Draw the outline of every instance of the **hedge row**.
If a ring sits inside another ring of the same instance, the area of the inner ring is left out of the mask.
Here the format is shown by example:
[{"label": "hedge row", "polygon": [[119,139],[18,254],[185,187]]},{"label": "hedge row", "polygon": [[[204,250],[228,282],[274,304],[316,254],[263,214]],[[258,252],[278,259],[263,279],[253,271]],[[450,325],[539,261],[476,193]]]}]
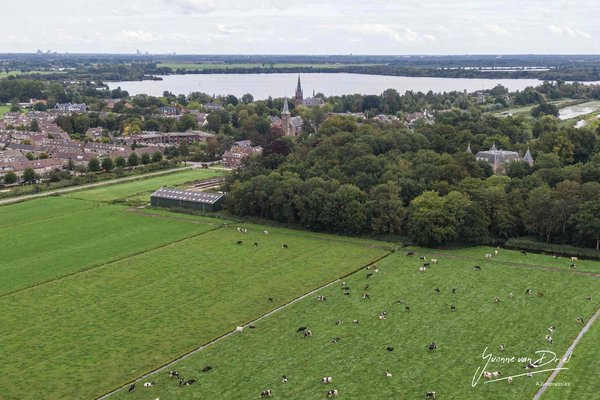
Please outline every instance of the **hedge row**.
[{"label": "hedge row", "polygon": [[508,248],[521,249],[533,252],[541,252],[550,254],[554,254],[566,256],[572,256],[597,259],[600,259],[600,251],[589,248],[583,248],[567,245],[550,244],[525,238],[511,238],[506,241],[504,247]]}]

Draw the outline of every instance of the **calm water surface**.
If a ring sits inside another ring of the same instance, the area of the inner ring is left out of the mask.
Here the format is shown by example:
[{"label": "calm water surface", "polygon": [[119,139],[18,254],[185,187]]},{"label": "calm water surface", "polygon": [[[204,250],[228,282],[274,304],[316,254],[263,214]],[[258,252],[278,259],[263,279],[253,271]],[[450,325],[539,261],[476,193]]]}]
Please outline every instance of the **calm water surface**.
[{"label": "calm water surface", "polygon": [[[438,92],[463,91],[473,92],[484,89],[490,89],[500,83],[511,91],[523,90],[526,86],[537,86],[542,82],[534,79],[476,79],[454,78],[406,77],[337,73],[304,73],[301,77],[305,97],[311,96],[313,91],[321,92],[327,96],[350,94],[356,93],[370,95],[378,95],[388,88],[392,88],[403,94],[407,91]],[[283,74],[196,74],[163,76],[161,81],[108,82],[111,89],[121,87],[132,95],[143,94],[161,96],[165,90],[177,94],[187,94],[197,91],[217,95],[226,95],[231,94],[239,97],[250,92],[256,100],[270,97],[293,97],[297,81],[298,74],[281,73]]]}]

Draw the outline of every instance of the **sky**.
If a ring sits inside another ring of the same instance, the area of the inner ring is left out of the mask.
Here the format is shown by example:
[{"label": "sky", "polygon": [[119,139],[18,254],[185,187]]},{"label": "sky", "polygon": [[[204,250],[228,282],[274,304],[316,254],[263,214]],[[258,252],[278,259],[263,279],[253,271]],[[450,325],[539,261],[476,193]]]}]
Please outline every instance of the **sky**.
[{"label": "sky", "polygon": [[3,17],[0,26],[0,52],[34,52],[38,50],[77,53],[133,53],[138,50],[155,54],[372,54],[383,55],[428,54],[596,54],[600,52],[600,24],[596,23],[600,12],[600,0],[316,0],[51,0],[20,0],[3,3]]}]

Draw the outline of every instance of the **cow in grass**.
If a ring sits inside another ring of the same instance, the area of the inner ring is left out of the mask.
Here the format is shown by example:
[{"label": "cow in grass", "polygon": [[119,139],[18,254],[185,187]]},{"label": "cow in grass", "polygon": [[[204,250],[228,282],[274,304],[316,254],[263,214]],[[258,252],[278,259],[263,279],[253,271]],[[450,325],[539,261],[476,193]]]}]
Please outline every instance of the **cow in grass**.
[{"label": "cow in grass", "polygon": [[324,377],[321,379],[321,383],[324,384],[331,384],[332,382],[332,377],[328,376],[329,377]]},{"label": "cow in grass", "polygon": [[436,397],[436,392],[434,391],[428,391],[430,392],[426,392],[425,397],[427,399],[435,399]]},{"label": "cow in grass", "polygon": [[338,391],[337,389],[333,389],[328,391],[327,390],[326,397],[330,398],[333,397],[338,397]]},{"label": "cow in grass", "polygon": [[264,389],[266,390],[262,390],[260,394],[260,398],[267,398],[272,397],[272,391],[269,389]]}]

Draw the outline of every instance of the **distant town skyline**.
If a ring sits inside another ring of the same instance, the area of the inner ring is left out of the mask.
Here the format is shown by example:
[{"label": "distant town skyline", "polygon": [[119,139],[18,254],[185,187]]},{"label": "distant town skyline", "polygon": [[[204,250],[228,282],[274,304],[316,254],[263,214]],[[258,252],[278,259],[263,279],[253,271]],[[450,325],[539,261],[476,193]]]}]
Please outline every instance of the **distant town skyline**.
[{"label": "distant town skyline", "polygon": [[422,1],[370,0],[323,0],[319,1],[231,0],[104,0],[100,2],[59,0],[48,2],[40,0],[25,0],[4,5],[4,21],[0,26],[0,52],[34,52],[38,50],[77,53],[134,53],[138,50],[143,53],[220,54],[433,54],[597,54],[599,50],[600,26],[593,21],[600,10],[600,3],[593,0],[483,0],[475,1],[441,0]]}]

